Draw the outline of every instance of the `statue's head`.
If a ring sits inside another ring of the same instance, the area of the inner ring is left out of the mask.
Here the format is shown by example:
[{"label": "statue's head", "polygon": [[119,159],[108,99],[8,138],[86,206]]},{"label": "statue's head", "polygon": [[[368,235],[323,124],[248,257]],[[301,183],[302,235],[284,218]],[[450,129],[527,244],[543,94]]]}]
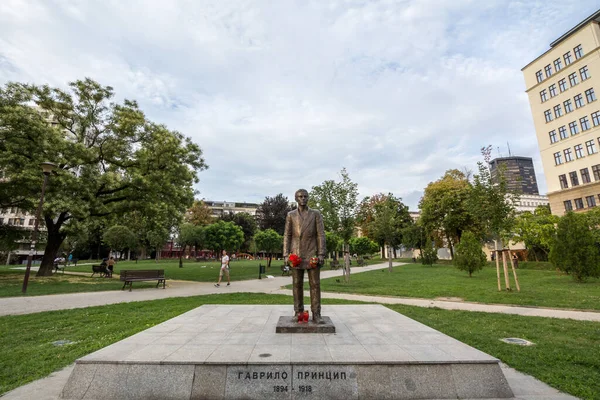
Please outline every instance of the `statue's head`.
[{"label": "statue's head", "polygon": [[306,206],[308,202],[308,191],[305,189],[298,189],[295,193],[295,199],[299,206]]}]

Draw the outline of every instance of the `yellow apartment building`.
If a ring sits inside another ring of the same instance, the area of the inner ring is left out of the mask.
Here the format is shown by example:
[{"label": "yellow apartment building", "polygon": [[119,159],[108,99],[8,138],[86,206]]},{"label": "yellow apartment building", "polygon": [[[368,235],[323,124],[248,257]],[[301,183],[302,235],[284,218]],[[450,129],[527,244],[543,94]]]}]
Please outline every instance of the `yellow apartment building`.
[{"label": "yellow apartment building", "polygon": [[583,212],[600,204],[600,102],[596,101],[600,90],[600,9],[550,44],[550,49],[522,68],[532,113],[548,190],[548,196],[552,213],[559,216],[570,210]]}]

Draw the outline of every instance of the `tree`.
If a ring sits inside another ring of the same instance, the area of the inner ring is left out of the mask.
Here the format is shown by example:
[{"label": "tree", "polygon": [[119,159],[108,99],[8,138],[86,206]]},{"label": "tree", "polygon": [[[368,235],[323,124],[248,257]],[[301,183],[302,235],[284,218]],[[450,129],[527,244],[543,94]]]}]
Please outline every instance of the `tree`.
[{"label": "tree", "polygon": [[342,243],[342,239],[336,233],[332,232],[327,232],[326,230],[325,234],[326,240],[326,248],[329,253],[333,253],[333,258],[337,260],[337,251],[339,251]]},{"label": "tree", "polygon": [[[499,250],[498,247],[501,240],[509,238],[512,234],[514,223],[516,195],[509,190],[506,179],[502,170],[499,170],[496,179],[492,180],[491,173],[488,166],[481,162],[478,162],[478,173],[474,175],[472,187],[467,203],[467,206],[474,219],[476,226],[481,228],[480,232],[473,232],[482,239],[489,237],[496,241],[496,249]],[[481,149],[486,159],[489,158],[488,148]]]},{"label": "tree", "polygon": [[383,246],[388,246],[389,271],[392,271],[392,250],[402,243],[402,235],[403,229],[411,224],[412,220],[408,211],[408,207],[402,203],[401,199],[390,193],[387,195],[379,195],[379,201],[373,205],[371,221],[368,225],[368,230],[374,239]]},{"label": "tree", "polygon": [[424,194],[419,203],[419,207],[421,211],[420,219],[423,226],[430,236],[439,232],[445,239],[450,250],[452,259],[454,255],[453,247],[461,238],[462,233],[465,229],[473,227],[474,221],[467,204],[470,193],[471,186],[465,174],[458,170],[452,169],[445,172],[444,176],[437,181],[429,183],[425,189]]},{"label": "tree", "polygon": [[181,247],[180,256],[180,260],[179,265],[181,269],[183,267],[183,263],[182,258],[184,253],[187,246],[194,247],[197,252],[198,246],[201,246],[204,242],[205,236],[204,227],[195,225],[191,223],[184,223],[180,225],[178,231],[177,240],[177,244]]},{"label": "tree", "polygon": [[221,220],[209,225],[205,229],[205,239],[206,245],[217,253],[219,253],[223,250],[232,251],[239,249],[244,239],[243,230],[232,222],[226,222]]},{"label": "tree", "polygon": [[283,235],[287,213],[293,210],[290,205],[287,197],[280,193],[273,197],[265,197],[265,200],[259,206],[256,213],[259,229],[264,230],[271,229],[275,230],[278,234]]},{"label": "tree", "polygon": [[211,209],[205,204],[203,200],[195,200],[192,206],[188,210],[186,214],[186,221],[194,225],[202,226],[210,224],[214,222]]},{"label": "tree", "polygon": [[283,237],[276,232],[276,231],[272,229],[268,229],[263,231],[259,231],[254,237],[258,250],[266,252],[268,255],[267,268],[270,268],[273,254],[282,250],[283,242]]},{"label": "tree", "polygon": [[423,253],[422,251],[425,245],[426,239],[426,235],[425,231],[419,221],[417,222],[412,222],[408,224],[402,230],[402,243],[405,247],[413,249],[418,247],[419,251],[420,257],[423,257]]},{"label": "tree", "polygon": [[368,238],[363,236],[364,237],[355,237],[350,240],[350,252],[355,253],[360,257],[361,256],[378,252],[379,248],[378,244]]},{"label": "tree", "polygon": [[135,234],[127,227],[122,225],[114,225],[105,232],[103,236],[103,240],[111,249],[111,253],[113,249],[119,252],[123,252],[126,249],[135,247],[137,242],[137,238]]},{"label": "tree", "polygon": [[515,234],[512,240],[525,242],[524,243],[530,254],[534,255],[536,261],[538,261],[538,255],[543,255],[543,260],[547,260],[552,242],[556,233],[556,224],[558,223],[559,217],[551,214],[550,210],[548,206],[540,206],[535,209],[533,214],[530,212],[524,212],[516,217],[514,232]]},{"label": "tree", "polygon": [[11,204],[32,213],[39,199],[42,176],[38,169],[41,162],[50,161],[58,166],[50,178],[43,211],[43,217],[48,233],[46,249],[38,275],[43,276],[52,274],[52,262],[65,237],[95,219],[110,216],[120,216],[136,210],[145,212],[148,205],[159,204],[172,216],[181,216],[193,201],[193,184],[197,182],[196,172],[206,168],[201,149],[180,133],[148,120],[135,101],[125,100],[122,104],[112,103],[113,89],[88,79],[71,82],[69,91],[43,86],[15,83],[10,83],[0,89],[0,170],[4,171],[6,179],[0,182],[1,207]]},{"label": "tree", "polygon": [[429,236],[427,236],[424,247],[421,253],[421,263],[424,265],[428,265],[432,266],[438,259],[437,253],[437,249],[434,243]]},{"label": "tree", "polygon": [[458,269],[468,272],[470,278],[474,272],[481,270],[488,260],[485,254],[482,250],[482,244],[471,231],[464,231],[460,242],[456,248],[456,254],[454,259],[454,263]]},{"label": "tree", "polygon": [[590,277],[600,277],[600,255],[595,236],[590,227],[586,216],[584,215],[568,212],[559,220],[555,237],[552,243],[549,257],[550,261],[555,267],[568,274],[570,274],[578,281],[583,281]]},{"label": "tree", "polygon": [[234,214],[226,214],[221,217],[222,220],[228,222],[233,222],[243,230],[244,236],[244,241],[242,247],[242,251],[248,251],[250,248],[253,236],[254,236],[257,230],[257,224],[255,219],[251,214],[244,212]]},{"label": "tree", "polygon": [[356,222],[357,202],[358,191],[356,183],[352,182],[345,168],[343,168],[340,173],[341,181],[326,180],[320,185],[313,187],[310,195],[309,206],[318,210],[322,213],[325,229],[327,231],[337,233],[341,238],[346,246],[354,232]]}]

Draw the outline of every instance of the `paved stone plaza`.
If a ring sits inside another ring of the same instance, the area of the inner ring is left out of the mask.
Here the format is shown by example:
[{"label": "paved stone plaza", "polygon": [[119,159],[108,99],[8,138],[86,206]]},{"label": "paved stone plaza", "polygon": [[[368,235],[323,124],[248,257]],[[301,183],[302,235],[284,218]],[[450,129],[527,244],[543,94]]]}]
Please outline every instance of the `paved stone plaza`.
[{"label": "paved stone plaza", "polygon": [[275,399],[314,398],[356,399],[415,398],[512,398],[512,392],[500,368],[498,360],[435,330],[380,305],[340,305],[323,307],[323,315],[329,316],[336,326],[336,334],[298,334],[274,333],[279,318],[292,312],[291,306],[229,305],[204,305],[78,360],[62,394],[67,399],[144,398],[179,399],[222,398]]}]

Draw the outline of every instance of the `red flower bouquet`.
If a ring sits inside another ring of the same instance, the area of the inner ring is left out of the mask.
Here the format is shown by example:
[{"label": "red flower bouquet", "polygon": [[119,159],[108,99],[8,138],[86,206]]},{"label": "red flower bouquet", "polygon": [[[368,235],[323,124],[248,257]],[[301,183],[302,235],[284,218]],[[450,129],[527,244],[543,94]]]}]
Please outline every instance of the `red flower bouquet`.
[{"label": "red flower bouquet", "polygon": [[319,258],[317,257],[311,257],[309,261],[309,264],[310,268],[318,268],[319,264]]},{"label": "red flower bouquet", "polygon": [[291,265],[292,268],[296,268],[297,267],[301,264],[302,260],[302,259],[295,254],[291,254],[290,256],[289,254],[288,260]]}]

